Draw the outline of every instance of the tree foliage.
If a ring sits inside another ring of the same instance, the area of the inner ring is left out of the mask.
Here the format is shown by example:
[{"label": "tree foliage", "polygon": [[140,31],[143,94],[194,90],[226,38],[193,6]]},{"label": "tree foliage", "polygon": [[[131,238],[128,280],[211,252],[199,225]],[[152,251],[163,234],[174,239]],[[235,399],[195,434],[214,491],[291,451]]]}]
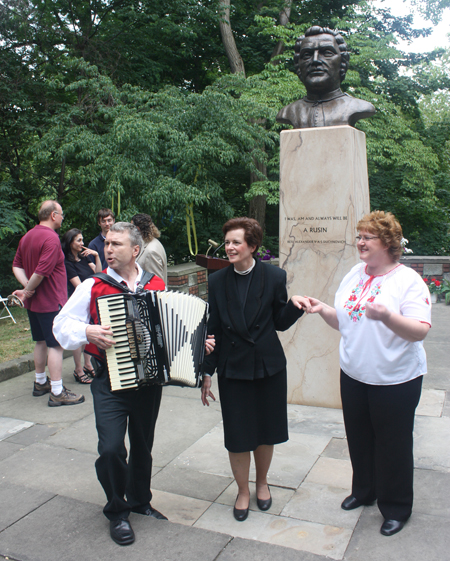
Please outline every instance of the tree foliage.
[{"label": "tree foliage", "polygon": [[[96,234],[94,217],[99,207],[113,205],[121,219],[128,219],[136,212],[150,212],[161,229],[168,253],[177,261],[187,257],[185,206],[192,203],[200,241],[220,236],[220,225],[229,216],[248,213],[248,203],[262,197],[267,204],[266,234],[271,251],[278,231],[279,130],[275,117],[280,108],[304,95],[304,88],[293,72],[292,53],[295,40],[309,25],[327,25],[342,30],[351,51],[350,69],[342,89],[371,102],[378,108],[375,118],[357,124],[366,133],[372,206],[396,213],[416,254],[449,253],[450,163],[449,85],[448,53],[404,54],[397,49],[396,40],[429,34],[429,29],[413,29],[412,16],[397,17],[362,0],[267,0],[261,4],[248,0],[236,0],[229,5],[228,25],[246,72],[233,76],[219,30],[226,20],[225,0],[107,0],[38,2],[34,0],[0,0],[0,194],[0,238],[11,253],[23,232],[35,224],[38,204],[47,197],[58,198],[68,216],[63,228],[79,226],[87,239]],[[449,5],[449,0],[416,0],[415,6],[434,23]]]}]

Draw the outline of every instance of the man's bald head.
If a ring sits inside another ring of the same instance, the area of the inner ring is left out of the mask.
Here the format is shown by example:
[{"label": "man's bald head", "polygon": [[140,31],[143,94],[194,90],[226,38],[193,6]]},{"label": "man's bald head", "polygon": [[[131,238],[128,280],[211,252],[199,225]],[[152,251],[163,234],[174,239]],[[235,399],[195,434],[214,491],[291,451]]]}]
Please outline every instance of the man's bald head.
[{"label": "man's bald head", "polygon": [[48,221],[52,213],[59,210],[60,206],[58,202],[53,200],[45,200],[41,205],[38,214],[38,218],[39,222]]}]

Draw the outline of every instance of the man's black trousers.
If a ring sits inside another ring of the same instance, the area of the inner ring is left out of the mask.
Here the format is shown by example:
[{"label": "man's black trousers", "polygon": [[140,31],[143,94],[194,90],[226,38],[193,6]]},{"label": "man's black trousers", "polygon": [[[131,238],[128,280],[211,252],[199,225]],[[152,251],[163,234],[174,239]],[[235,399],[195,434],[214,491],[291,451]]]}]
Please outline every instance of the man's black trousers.
[{"label": "man's black trousers", "polygon": [[[98,447],[99,457],[95,464],[98,478],[107,496],[107,503],[102,511],[109,520],[128,517],[131,510],[137,511],[149,506],[152,497],[150,489],[152,462],[151,452],[153,444],[155,426],[160,406],[162,386],[145,386],[139,389],[120,392],[111,392],[108,373],[104,371],[101,376],[96,376],[91,384],[98,437]],[[127,451],[125,445],[125,438],[127,426],[130,444],[130,451],[127,463]]]}]

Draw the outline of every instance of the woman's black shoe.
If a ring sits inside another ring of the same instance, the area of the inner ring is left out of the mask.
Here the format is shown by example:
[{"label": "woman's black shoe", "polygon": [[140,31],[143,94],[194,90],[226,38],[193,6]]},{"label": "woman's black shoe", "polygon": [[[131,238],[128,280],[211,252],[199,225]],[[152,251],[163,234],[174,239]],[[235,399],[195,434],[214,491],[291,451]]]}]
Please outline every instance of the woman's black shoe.
[{"label": "woman's black shoe", "polygon": [[[269,499],[265,499],[265,500],[257,498],[257,505],[260,510],[265,511],[269,510],[272,504],[272,498],[270,495]],[[270,493],[270,487],[269,489],[269,495]]]},{"label": "woman's black shoe", "polygon": [[[247,519],[249,511],[249,506],[245,509],[237,509],[234,505],[233,512],[234,518],[238,521],[244,521]],[[239,496],[239,494],[236,499],[237,502],[237,500]]]},{"label": "woman's black shoe", "polygon": [[402,530],[405,524],[405,522],[391,519],[386,519],[383,523],[381,527],[380,532],[382,535],[389,536],[393,535],[397,533]]},{"label": "woman's black shoe", "polygon": [[361,506],[368,506],[372,505],[375,501],[362,501],[358,499],[357,499],[352,495],[348,496],[348,498],[347,496],[341,504],[341,508],[348,511],[348,510],[352,510],[357,508]]}]

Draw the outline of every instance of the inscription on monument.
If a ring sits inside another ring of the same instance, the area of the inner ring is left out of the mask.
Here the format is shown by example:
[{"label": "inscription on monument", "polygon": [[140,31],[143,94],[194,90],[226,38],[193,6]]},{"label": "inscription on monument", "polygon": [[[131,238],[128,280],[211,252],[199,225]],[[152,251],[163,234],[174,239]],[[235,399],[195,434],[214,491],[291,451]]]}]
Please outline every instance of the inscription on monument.
[{"label": "inscription on monument", "polygon": [[[288,238],[286,240],[287,244],[345,244],[345,231],[347,216],[318,216],[304,217],[284,216],[285,222],[291,222],[291,227]],[[326,236],[317,236],[317,234],[326,234]]]}]

